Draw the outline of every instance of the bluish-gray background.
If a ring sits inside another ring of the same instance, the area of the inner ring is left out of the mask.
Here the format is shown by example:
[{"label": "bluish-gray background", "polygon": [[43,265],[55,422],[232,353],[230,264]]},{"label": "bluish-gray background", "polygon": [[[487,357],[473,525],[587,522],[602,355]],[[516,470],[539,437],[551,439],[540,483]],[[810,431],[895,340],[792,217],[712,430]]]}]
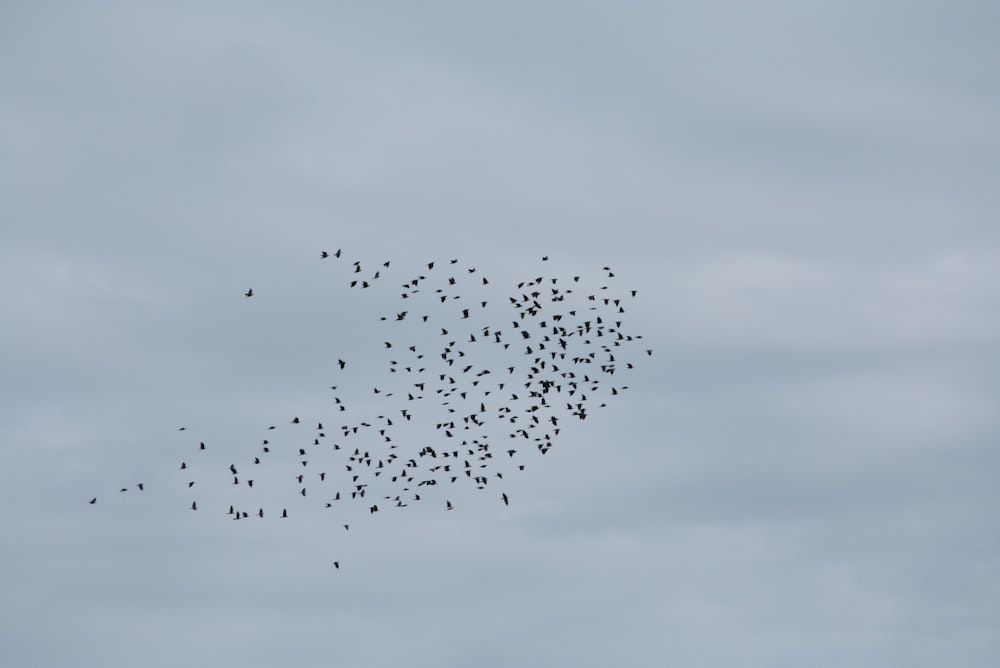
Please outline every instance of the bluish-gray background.
[{"label": "bluish-gray background", "polygon": [[[4,667],[609,666],[1000,666],[1000,245],[1000,12],[992,1],[788,2],[275,3],[253,2],[2,2],[0,13],[0,661]],[[363,342],[381,339],[376,314],[390,308],[347,291],[317,253],[338,248],[371,265],[390,259],[402,275],[433,259],[459,258],[504,283],[535,272],[544,253],[556,275],[596,275],[612,264],[621,287],[640,290],[625,319],[657,351],[629,376],[630,391],[583,423],[567,423],[558,446],[509,483],[510,509],[491,495],[464,494],[454,513],[428,506],[358,518],[350,533],[318,514],[298,513],[287,522],[236,523],[211,512],[191,513],[175,467],[195,436],[221,445],[220,467],[271,424],[319,411],[335,357],[363,355]]]}]

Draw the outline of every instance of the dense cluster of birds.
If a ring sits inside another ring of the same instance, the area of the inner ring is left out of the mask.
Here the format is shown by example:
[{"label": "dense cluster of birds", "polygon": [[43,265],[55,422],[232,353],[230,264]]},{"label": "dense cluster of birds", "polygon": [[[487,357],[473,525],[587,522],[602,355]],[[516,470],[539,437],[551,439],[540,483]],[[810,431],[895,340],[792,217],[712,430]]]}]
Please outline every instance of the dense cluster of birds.
[{"label": "dense cluster of birds", "polygon": [[[546,454],[554,445],[567,419],[583,420],[629,388],[615,381],[653,351],[638,344],[643,337],[622,330],[626,303],[637,296],[637,290],[615,291],[612,267],[604,266],[595,286],[582,276],[560,278],[537,274],[514,283],[511,293],[496,300],[496,287],[475,268],[447,260],[425,262],[401,284],[397,306],[379,317],[386,334],[375,346],[386,358],[383,376],[364,376],[367,387],[359,392],[346,392],[351,355],[342,352],[330,369],[343,376],[331,387],[330,416],[308,421],[293,415],[282,420],[286,427],[269,426],[261,442],[225,471],[234,487],[249,491],[264,478],[259,473],[276,460],[294,499],[316,501],[328,510],[342,503],[359,503],[370,514],[423,502],[437,503],[447,512],[467,489],[495,491],[498,504],[512,503],[503,486],[506,476],[524,470],[532,453]],[[392,263],[386,260],[373,268],[356,261],[349,265],[340,250],[320,252],[320,260],[340,263],[348,290],[367,290],[386,285]],[[234,520],[288,518],[290,503],[269,509],[249,502],[246,495],[217,509]],[[194,437],[190,456],[176,463],[184,487],[196,492],[195,459],[211,446]],[[189,510],[202,509],[192,496]],[[248,288],[244,297],[261,297]]]}]

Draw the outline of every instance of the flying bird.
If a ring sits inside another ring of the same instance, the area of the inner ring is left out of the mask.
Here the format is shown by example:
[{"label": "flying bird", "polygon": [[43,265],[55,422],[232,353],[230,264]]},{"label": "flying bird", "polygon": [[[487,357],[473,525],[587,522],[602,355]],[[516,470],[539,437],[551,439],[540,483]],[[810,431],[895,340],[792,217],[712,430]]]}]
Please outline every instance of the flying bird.
[{"label": "flying bird", "polygon": [[[334,502],[368,504],[369,513],[398,511],[422,499],[440,500],[432,492],[448,484],[451,499],[491,488],[488,484],[525,470],[527,458],[550,452],[569,418],[586,419],[610,397],[628,396],[618,379],[640,366],[634,357],[641,356],[640,335],[629,332],[623,321],[624,303],[639,291],[618,289],[610,266],[601,274],[572,276],[572,282],[544,272],[510,282],[509,292],[495,300],[496,287],[472,267],[464,264],[467,274],[430,274],[436,263],[431,260],[424,275],[417,270],[402,282],[403,292],[388,297],[377,290],[380,269],[350,284],[371,290],[357,293],[377,308],[378,327],[394,329],[392,334],[363,330],[362,316],[342,317],[337,327],[366,332],[362,361],[376,365],[366,369],[360,386],[346,376],[331,388],[336,394],[325,408],[341,418],[328,437],[323,424],[330,426],[330,413],[308,416],[311,404],[295,405],[291,424],[313,421],[318,431],[301,438],[278,431],[256,452],[241,452],[236,438],[230,449],[237,454],[229,470],[238,486],[236,461],[256,464],[259,480],[297,460],[305,468],[306,446],[320,482],[332,486],[334,494],[307,496],[303,474],[296,475],[301,503],[332,509]],[[338,357],[339,331],[330,331],[330,356],[343,371],[347,361]],[[232,519],[246,519],[250,513],[234,509],[240,503],[228,505]],[[295,493],[287,478],[273,494]],[[233,494],[260,494],[248,478],[245,492],[233,490]],[[472,326],[471,306],[478,302],[477,316],[482,322]],[[341,248],[334,253],[319,251],[320,258],[341,257]],[[593,290],[582,290],[587,278],[596,278]],[[353,273],[362,272],[362,261],[353,262]],[[450,308],[450,303],[460,298],[463,308]],[[505,491],[499,496],[506,508],[510,503]],[[206,442],[198,441],[196,450],[207,450]],[[515,448],[502,444],[508,439],[516,439]],[[493,367],[504,381],[494,381]],[[444,510],[455,508],[449,497]],[[277,517],[289,517],[284,507]],[[264,518],[262,506],[254,515]],[[407,299],[403,308],[395,299]],[[376,304],[383,297],[394,301]]]}]

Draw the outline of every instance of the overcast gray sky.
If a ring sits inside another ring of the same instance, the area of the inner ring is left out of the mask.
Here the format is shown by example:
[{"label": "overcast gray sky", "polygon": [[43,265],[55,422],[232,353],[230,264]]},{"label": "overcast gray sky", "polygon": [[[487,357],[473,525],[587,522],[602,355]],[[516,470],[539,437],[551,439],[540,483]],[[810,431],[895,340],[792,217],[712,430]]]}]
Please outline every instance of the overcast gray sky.
[{"label": "overcast gray sky", "polygon": [[[1000,662],[1000,255],[1000,12],[994,2],[832,2],[262,3],[2,2],[0,11],[0,659],[4,667],[633,666],[997,666]],[[356,402],[370,402],[388,312],[401,309],[394,290],[348,291],[351,262],[392,263],[393,282],[451,257],[491,278],[491,300],[535,273],[597,282],[611,265],[620,291],[639,290],[621,319],[656,354],[638,359],[623,393],[583,422],[566,420],[555,447],[503,481],[512,505],[504,507],[496,490],[455,492],[453,513],[436,501],[369,516],[263,490],[267,503],[296,509],[288,521],[231,522],[225,514],[228,463],[252,456],[267,425],[289,434],[291,416],[332,421],[329,386],[341,380]],[[200,439],[210,443],[196,514],[177,467]],[[338,377],[336,358],[358,361]],[[318,257],[340,247],[341,265]]]}]

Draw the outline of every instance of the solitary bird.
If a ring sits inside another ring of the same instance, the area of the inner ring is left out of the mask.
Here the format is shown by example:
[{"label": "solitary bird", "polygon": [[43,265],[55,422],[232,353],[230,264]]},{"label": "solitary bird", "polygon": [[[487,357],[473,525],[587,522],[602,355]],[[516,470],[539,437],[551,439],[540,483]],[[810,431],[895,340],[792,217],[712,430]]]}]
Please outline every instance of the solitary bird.
[{"label": "solitary bird", "polygon": [[248,290],[245,294],[246,297],[248,298],[253,296],[253,291],[252,289],[248,289]]}]

